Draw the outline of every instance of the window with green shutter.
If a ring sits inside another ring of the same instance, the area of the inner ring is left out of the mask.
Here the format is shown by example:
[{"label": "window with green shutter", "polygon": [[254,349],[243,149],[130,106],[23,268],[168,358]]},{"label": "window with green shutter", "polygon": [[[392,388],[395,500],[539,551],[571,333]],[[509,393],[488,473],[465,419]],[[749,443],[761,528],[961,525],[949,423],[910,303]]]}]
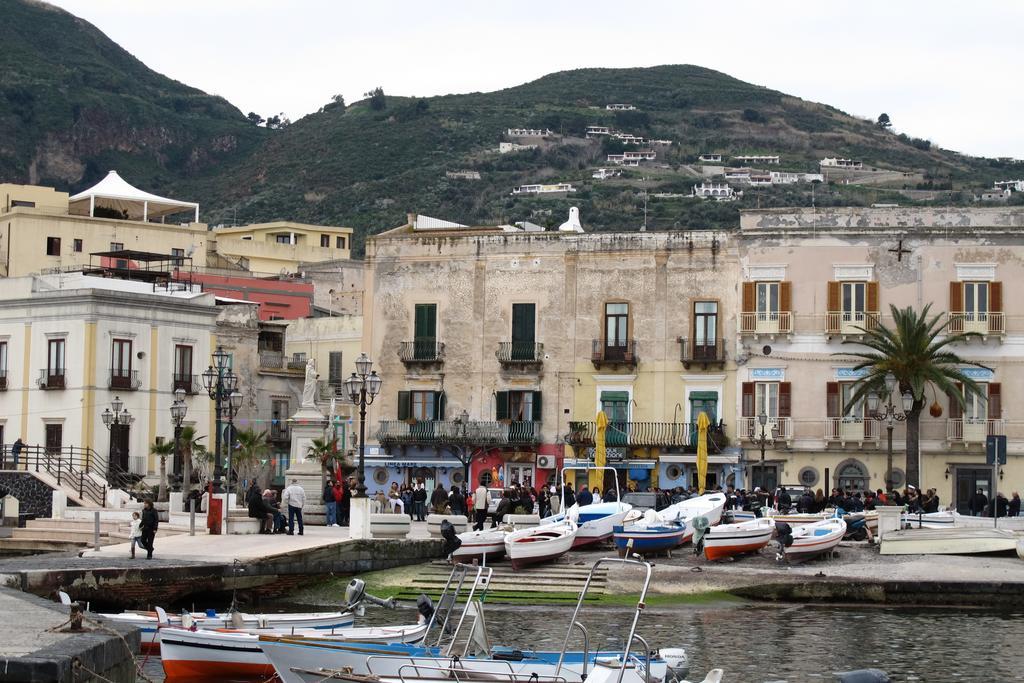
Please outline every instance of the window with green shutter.
[{"label": "window with green shutter", "polygon": [[512,305],[511,356],[512,360],[535,360],[535,322],[536,306],[532,303],[517,303]]},{"label": "window with green shutter", "polygon": [[437,328],[437,304],[416,304],[414,311],[414,355],[416,359],[425,360],[434,358],[436,354]]}]

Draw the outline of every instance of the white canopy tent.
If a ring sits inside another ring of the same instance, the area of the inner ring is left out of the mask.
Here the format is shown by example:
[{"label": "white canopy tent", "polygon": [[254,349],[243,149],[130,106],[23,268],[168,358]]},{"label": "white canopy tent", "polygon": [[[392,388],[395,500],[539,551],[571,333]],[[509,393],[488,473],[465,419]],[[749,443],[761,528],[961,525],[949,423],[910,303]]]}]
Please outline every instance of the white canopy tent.
[{"label": "white canopy tent", "polygon": [[126,213],[126,219],[144,221],[186,211],[194,211],[194,222],[199,222],[199,207],[197,203],[175,200],[148,193],[132,186],[119,176],[116,171],[111,170],[106,177],[94,186],[71,197],[69,201],[69,209],[72,214],[94,216],[97,207],[103,207]]}]

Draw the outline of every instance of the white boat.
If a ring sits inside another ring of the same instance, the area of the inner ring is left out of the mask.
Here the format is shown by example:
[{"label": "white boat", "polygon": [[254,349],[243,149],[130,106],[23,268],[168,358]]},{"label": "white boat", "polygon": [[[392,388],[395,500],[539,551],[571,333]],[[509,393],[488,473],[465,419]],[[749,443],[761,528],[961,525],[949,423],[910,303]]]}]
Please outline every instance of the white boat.
[{"label": "white boat", "polygon": [[749,521],[730,524],[721,524],[709,528],[703,537],[703,549],[705,557],[709,560],[717,560],[745,553],[754,552],[766,546],[771,539],[775,531],[775,522],[767,517]]},{"label": "white boat", "polygon": [[583,506],[574,505],[564,512],[544,518],[540,524],[554,524],[568,519],[576,523],[578,527],[578,531],[573,543],[573,547],[581,547],[602,541],[612,537],[615,526],[621,526],[625,517],[633,509],[630,504],[619,501],[595,503]]},{"label": "white boat", "polygon": [[1006,529],[984,528],[953,527],[942,529],[912,529],[886,533],[883,538],[879,554],[970,554],[1016,551],[1019,536],[1013,532]]},{"label": "white boat", "polygon": [[807,524],[801,525],[792,529],[793,544],[784,550],[785,557],[789,560],[796,561],[810,559],[835,548],[843,538],[846,532],[847,526],[844,520],[837,518],[830,518]]},{"label": "white boat", "polygon": [[191,629],[167,627],[161,629],[160,658],[167,679],[182,678],[208,680],[234,680],[240,678],[264,680],[274,675],[274,668],[260,647],[260,635],[270,635],[295,639],[334,642],[357,641],[361,643],[415,643],[423,638],[428,625],[424,623],[392,627],[371,627],[339,629],[296,629],[292,632],[280,629],[253,629],[248,631]]},{"label": "white boat", "polygon": [[[351,627],[355,621],[352,612],[254,614],[235,612],[218,613],[211,610],[205,613],[188,613],[187,617],[199,629],[278,629],[289,632],[295,629],[339,629]],[[143,651],[154,651],[159,647],[161,630],[167,627],[183,627],[182,615],[170,615],[159,607],[153,612],[129,611],[113,614],[97,614],[99,618],[140,628]]]},{"label": "white boat", "polygon": [[658,517],[666,523],[680,522],[686,525],[687,529],[682,538],[682,544],[692,540],[694,529],[693,520],[699,517],[705,517],[711,526],[717,525],[720,521],[723,513],[726,497],[724,493],[719,492],[711,494],[707,494],[679,502],[657,512]]},{"label": "white boat", "polygon": [[509,533],[504,539],[505,549],[514,569],[519,569],[528,565],[552,560],[566,553],[572,548],[579,527],[572,521],[563,521],[552,524],[546,524]]},{"label": "white boat", "polygon": [[505,538],[510,531],[500,526],[496,528],[464,532],[457,535],[461,543],[460,547],[452,553],[452,560],[459,562],[471,562],[475,560],[487,562],[501,558],[506,553]]},{"label": "white boat", "polygon": [[998,528],[1013,531],[1024,531],[1024,517],[1001,517],[997,519],[990,517],[979,517],[964,515],[951,510],[932,513],[905,513],[903,517],[904,526],[911,528],[938,529],[958,527],[967,528]]}]

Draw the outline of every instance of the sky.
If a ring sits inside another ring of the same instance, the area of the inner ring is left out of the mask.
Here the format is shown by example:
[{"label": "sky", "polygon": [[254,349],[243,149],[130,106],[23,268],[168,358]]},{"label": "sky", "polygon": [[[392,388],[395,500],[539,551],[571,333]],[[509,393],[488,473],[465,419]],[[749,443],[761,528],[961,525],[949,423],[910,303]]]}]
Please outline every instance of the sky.
[{"label": "sky", "polygon": [[528,82],[551,72],[584,67],[628,67],[688,63],[719,70],[737,78],[873,119],[888,112],[895,130],[971,155],[1024,157],[1024,88],[1020,87],[1024,48],[1019,32],[1024,23],[1024,2],[917,0],[799,2],[786,0],[713,2],[691,0],[610,2],[448,0],[353,2],[345,0],[53,0],[56,4],[89,21],[155,71],[227,99],[244,112],[254,111],[264,116],[282,112],[293,121],[316,110],[339,93],[350,103],[378,85],[388,94],[421,96],[495,90]]}]

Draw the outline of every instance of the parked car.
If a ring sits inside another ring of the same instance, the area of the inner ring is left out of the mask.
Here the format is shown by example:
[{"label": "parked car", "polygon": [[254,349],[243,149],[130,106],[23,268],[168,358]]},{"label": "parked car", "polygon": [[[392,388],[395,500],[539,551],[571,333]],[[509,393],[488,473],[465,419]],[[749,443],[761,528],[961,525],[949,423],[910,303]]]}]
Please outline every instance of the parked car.
[{"label": "parked car", "polygon": [[630,504],[635,509],[642,511],[653,509],[658,512],[670,505],[670,499],[664,492],[630,492],[622,495],[622,502]]}]

